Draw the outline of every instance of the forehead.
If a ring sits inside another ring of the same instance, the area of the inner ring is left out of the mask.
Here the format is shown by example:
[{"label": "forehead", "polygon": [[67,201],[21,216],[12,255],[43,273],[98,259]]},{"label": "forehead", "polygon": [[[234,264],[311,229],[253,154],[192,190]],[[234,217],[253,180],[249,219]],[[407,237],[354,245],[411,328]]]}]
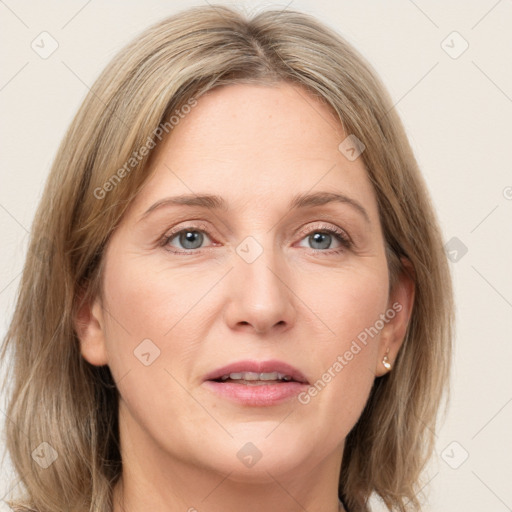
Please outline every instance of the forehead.
[{"label": "forehead", "polygon": [[168,136],[158,147],[152,159],[152,175],[137,198],[138,210],[149,203],[168,195],[211,193],[222,196],[234,207],[266,206],[279,201],[288,202],[290,197],[307,192],[326,191],[348,195],[364,204],[370,215],[377,215],[374,191],[361,158],[350,161],[338,147],[347,136],[333,111],[304,88],[285,83],[274,86],[238,84],[216,88],[197,100],[197,104],[181,117]]}]

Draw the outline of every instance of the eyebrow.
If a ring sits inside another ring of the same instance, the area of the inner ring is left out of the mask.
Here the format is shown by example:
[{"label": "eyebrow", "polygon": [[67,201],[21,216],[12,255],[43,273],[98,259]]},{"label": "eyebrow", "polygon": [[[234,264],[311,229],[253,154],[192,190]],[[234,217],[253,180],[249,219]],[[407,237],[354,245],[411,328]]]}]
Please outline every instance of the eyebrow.
[{"label": "eyebrow", "polygon": [[[310,193],[300,194],[293,197],[288,207],[290,211],[300,209],[311,207],[320,206],[331,203],[339,203],[346,204],[354,208],[357,212],[363,216],[367,223],[371,224],[369,216],[365,208],[357,201],[343,194],[327,192]],[[229,209],[226,200],[220,196],[207,194],[200,195],[194,194],[185,194],[177,196],[164,198],[156,202],[146,210],[139,220],[140,221],[144,219],[152,212],[163,207],[174,205],[181,205],[193,207],[200,207],[212,210],[226,211]]]}]

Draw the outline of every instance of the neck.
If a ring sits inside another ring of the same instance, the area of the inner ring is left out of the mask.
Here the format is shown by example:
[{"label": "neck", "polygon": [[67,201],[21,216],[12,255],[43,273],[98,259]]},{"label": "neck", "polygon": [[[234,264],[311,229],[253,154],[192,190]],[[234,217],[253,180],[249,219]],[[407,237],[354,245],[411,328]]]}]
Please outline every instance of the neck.
[{"label": "neck", "polygon": [[287,472],[260,466],[256,479],[238,475],[233,471],[222,474],[209,467],[183,460],[165,452],[128,420],[129,424],[120,420],[121,453],[123,461],[123,474],[115,487],[113,497],[114,503],[113,512],[137,512],[145,509],[154,512],[222,512],[239,509],[242,504],[244,512],[259,512],[263,510],[271,512],[332,512],[345,511],[338,501],[338,484],[343,448],[339,446],[314,466],[308,466],[306,461],[297,468]]},{"label": "neck", "polygon": [[259,512],[263,510],[273,512],[328,512],[346,512],[336,494],[334,497],[318,496],[313,490],[311,494],[299,493],[295,496],[280,482],[275,481],[275,485],[263,487],[251,486],[238,487],[224,478],[218,477],[215,483],[206,494],[201,494],[198,489],[191,486],[182,487],[179,492],[173,492],[169,484],[165,492],[158,490],[154,491],[154,486],[143,487],[138,484],[132,485],[124,474],[114,489],[114,500],[113,512],[135,512],[150,507],[153,512],[172,512],[176,511],[199,512],[219,512],[227,510],[236,510],[242,505],[245,512]]}]

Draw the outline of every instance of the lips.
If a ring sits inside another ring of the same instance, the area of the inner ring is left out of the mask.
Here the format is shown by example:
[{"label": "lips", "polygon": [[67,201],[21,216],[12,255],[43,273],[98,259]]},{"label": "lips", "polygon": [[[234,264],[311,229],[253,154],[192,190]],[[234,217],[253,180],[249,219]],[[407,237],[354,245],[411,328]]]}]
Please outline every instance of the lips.
[{"label": "lips", "polygon": [[258,361],[248,360],[243,361],[238,361],[216,369],[206,375],[204,381],[212,381],[229,384],[228,383],[243,385],[267,385],[284,383],[289,382],[295,382],[303,384],[309,384],[303,373],[296,368],[284,362],[277,360]]},{"label": "lips", "polygon": [[267,407],[278,406],[291,400],[296,399],[299,394],[307,388],[309,384],[303,373],[293,366],[278,360],[260,361],[245,360],[236,362],[219,368],[207,374],[204,378],[203,387],[217,397],[243,407]]}]

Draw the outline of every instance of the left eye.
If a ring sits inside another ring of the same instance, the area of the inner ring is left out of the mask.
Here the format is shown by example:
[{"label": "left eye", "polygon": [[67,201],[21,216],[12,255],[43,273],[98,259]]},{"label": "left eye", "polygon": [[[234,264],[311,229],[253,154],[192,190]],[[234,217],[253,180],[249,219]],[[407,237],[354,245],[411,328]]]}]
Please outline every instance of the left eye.
[{"label": "left eye", "polygon": [[192,229],[186,229],[174,234],[169,236],[166,241],[169,245],[175,246],[171,242],[176,239],[181,245],[180,249],[188,250],[192,250],[200,248],[205,238],[209,239],[208,235],[204,231]]},{"label": "left eye", "polygon": [[336,242],[341,245],[346,245],[340,235],[332,231],[328,230],[320,231],[316,230],[302,239],[302,240],[306,240],[310,244],[310,248],[318,250],[332,249],[331,244]]}]

